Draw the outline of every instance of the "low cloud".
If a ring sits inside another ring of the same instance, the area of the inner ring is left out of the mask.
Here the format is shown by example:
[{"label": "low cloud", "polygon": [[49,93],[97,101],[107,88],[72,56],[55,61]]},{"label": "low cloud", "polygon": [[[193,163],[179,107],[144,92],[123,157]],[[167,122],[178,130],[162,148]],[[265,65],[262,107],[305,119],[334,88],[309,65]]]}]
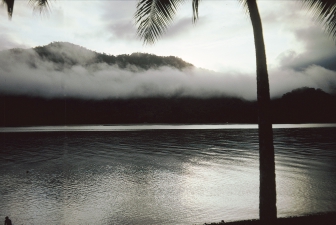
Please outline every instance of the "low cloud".
[{"label": "low cloud", "polygon": [[198,69],[179,70],[171,67],[162,67],[155,69],[144,70],[131,65],[127,69],[122,69],[115,65],[109,65],[105,63],[97,63],[86,66],[80,65],[67,65],[60,69],[58,65],[49,61],[37,60],[29,60],[35,56],[33,50],[19,59],[15,57],[0,57],[0,91],[6,93],[37,96],[41,96],[49,98],[66,96],[92,99],[115,98],[126,98],[160,96],[163,97],[184,96],[207,97],[230,95],[235,95],[243,97],[254,98],[255,89],[252,84],[254,80],[246,76],[239,76],[218,74],[210,71]]},{"label": "low cloud", "polygon": [[[64,97],[64,96],[88,99],[123,98],[152,97],[156,96],[165,97],[198,97],[202,98],[226,96],[234,96],[252,100],[256,99],[256,79],[254,74],[220,73],[197,68],[181,70],[170,67],[162,67],[145,70],[132,65],[123,69],[115,65],[109,65],[105,63],[90,63],[95,54],[90,51],[76,47],[70,44],[61,48],[53,48],[49,50],[55,54],[66,55],[72,62],[65,61],[61,64],[53,62],[40,58],[34,50],[27,50],[20,52],[6,51],[0,52],[0,93],[21,95],[40,96],[47,98]],[[302,71],[296,71],[292,69],[270,71],[271,97],[279,96],[291,90],[305,86],[319,88],[331,93],[336,91],[336,72],[317,66],[312,66]],[[73,64],[73,60],[78,63]]]},{"label": "low cloud", "polygon": [[298,53],[292,50],[287,51],[282,53],[278,58],[280,61],[280,65],[284,68],[290,68],[299,71],[303,71],[312,65],[316,65],[332,70],[336,71],[336,50],[335,41],[330,38],[327,34],[322,32],[320,26],[315,25],[307,28],[296,30],[295,33],[296,39],[301,42],[304,46],[304,50],[302,53]]},{"label": "low cloud", "polygon": [[274,70],[269,72],[270,76],[270,84],[271,96],[276,97],[280,96],[285,93],[297,88],[306,87],[319,88],[328,93],[332,93],[332,94],[336,93],[336,71],[329,70],[320,66],[313,65],[309,67],[302,71],[298,71],[291,69],[280,69]]}]

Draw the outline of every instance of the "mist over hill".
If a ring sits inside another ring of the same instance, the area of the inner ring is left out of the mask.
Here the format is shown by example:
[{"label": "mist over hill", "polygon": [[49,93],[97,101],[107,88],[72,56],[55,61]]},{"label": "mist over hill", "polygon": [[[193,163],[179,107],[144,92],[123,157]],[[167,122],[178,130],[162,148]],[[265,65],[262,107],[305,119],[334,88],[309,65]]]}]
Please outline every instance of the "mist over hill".
[{"label": "mist over hill", "polygon": [[[228,75],[224,78],[215,72],[197,68],[179,58],[172,56],[159,56],[143,53],[124,54],[115,56],[95,52],[74,44],[62,42],[55,42],[48,45],[31,49],[14,49],[0,52],[0,79],[4,82],[0,82],[0,93],[50,98],[56,98],[67,96],[75,98],[92,99],[148,97],[170,97],[174,96],[187,97],[214,97],[230,95],[236,95],[234,92],[241,81],[241,77]],[[254,97],[254,86],[250,88],[243,88],[246,96]],[[253,79],[247,82],[255,83]],[[239,96],[245,94],[239,93]]]},{"label": "mist over hill", "polygon": [[[74,44],[63,42],[54,42],[50,44],[30,49],[13,49],[0,52],[0,126],[64,125],[69,124],[118,124],[141,123],[257,123],[256,84],[255,75],[237,74],[225,74],[198,68],[191,64],[173,56],[159,56],[143,53],[124,54],[115,56],[95,52]],[[272,102],[272,120],[277,123],[336,122],[336,102],[335,98],[336,74],[332,71],[324,71],[317,67],[311,67],[306,73],[270,72],[270,79]],[[311,88],[300,88],[305,85]]]},{"label": "mist over hill", "polygon": [[[6,95],[14,95],[46,98],[50,99],[59,98],[66,96],[71,98],[91,100],[146,98],[171,98],[175,97],[192,98],[210,98],[235,97],[250,100],[256,100],[256,88],[255,73],[247,74],[240,74],[236,72],[222,73],[199,68],[175,56],[160,56],[144,53],[125,54],[116,56],[95,52],[74,44],[63,42],[54,42],[50,44],[30,49],[13,49],[0,52],[0,93]],[[286,70],[276,71],[270,70],[271,97],[275,98],[296,88],[307,86],[315,88],[320,88],[324,91],[330,93],[336,92],[336,72],[323,69],[317,66],[313,66],[302,72]]]}]

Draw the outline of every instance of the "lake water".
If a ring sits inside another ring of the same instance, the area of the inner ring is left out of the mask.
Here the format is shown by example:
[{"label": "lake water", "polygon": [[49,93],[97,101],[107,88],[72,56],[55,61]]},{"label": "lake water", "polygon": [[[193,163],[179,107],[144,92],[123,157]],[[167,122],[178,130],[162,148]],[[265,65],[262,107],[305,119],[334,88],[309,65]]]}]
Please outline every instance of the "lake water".
[{"label": "lake water", "polygon": [[[259,192],[258,132],[255,125],[134,125],[132,126],[85,126],[51,127],[0,128],[0,219],[8,215],[15,224],[136,224],[201,224],[209,222],[227,221],[258,218]],[[279,217],[292,216],[321,212],[336,211],[336,124],[304,124],[302,125],[274,125],[274,144],[276,153],[277,205]]]}]

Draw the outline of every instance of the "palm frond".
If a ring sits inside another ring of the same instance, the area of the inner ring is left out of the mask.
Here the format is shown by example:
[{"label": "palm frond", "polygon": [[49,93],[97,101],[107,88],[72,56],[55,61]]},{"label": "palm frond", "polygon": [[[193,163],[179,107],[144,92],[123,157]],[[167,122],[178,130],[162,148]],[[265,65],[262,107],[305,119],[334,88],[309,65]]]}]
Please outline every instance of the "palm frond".
[{"label": "palm frond", "polygon": [[249,0],[238,0],[238,2],[243,6],[243,10],[244,9],[246,14],[248,14],[249,13],[248,8],[247,1]]},{"label": "palm frond", "polygon": [[173,20],[173,16],[174,16],[178,7],[183,0],[140,0],[138,3],[136,12],[134,17],[137,25],[138,25],[137,32],[139,37],[143,39],[145,44],[153,44],[166,30],[169,25]]},{"label": "palm frond", "polygon": [[49,9],[49,0],[29,0],[29,4],[33,7],[34,10],[36,10],[40,11],[40,13],[44,12],[44,11]]},{"label": "palm frond", "polygon": [[13,11],[14,5],[14,0],[5,0],[1,1],[5,4],[6,4],[7,8],[7,10],[9,18],[12,18]]},{"label": "palm frond", "polygon": [[202,0],[192,0],[192,4],[193,18],[193,22],[195,23],[198,19],[198,10],[199,2]]},{"label": "palm frond", "polygon": [[247,1],[249,0],[238,0],[238,3],[239,1],[241,5],[247,10],[248,10]]},{"label": "palm frond", "polygon": [[334,0],[302,0],[303,2],[303,6],[307,8],[308,10],[312,11],[313,15],[317,20],[318,22],[322,23],[325,28],[326,32],[333,38],[336,39],[336,1]]}]

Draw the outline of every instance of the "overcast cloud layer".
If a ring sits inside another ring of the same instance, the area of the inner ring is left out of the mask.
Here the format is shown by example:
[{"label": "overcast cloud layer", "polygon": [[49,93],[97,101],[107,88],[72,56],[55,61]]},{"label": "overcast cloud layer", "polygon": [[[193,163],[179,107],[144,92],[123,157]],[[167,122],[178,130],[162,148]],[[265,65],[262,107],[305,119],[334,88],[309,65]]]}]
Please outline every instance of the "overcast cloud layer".
[{"label": "overcast cloud layer", "polygon": [[[250,21],[237,1],[226,0],[222,1],[202,1],[200,7],[200,19],[196,25],[191,24],[191,2],[187,1],[180,8],[174,22],[168,30],[154,46],[144,46],[137,36],[133,18],[137,1],[52,1],[50,13],[41,15],[37,12],[33,13],[26,1],[16,1],[13,19],[9,22],[5,9],[0,7],[1,30],[0,37],[0,50],[15,48],[29,48],[41,45],[46,45],[54,41],[67,41],[97,51],[115,55],[136,52],[146,52],[158,55],[177,56],[201,69],[182,71],[171,68],[161,68],[157,70],[141,71],[136,69],[124,70],[104,64],[96,64],[89,67],[79,66],[68,66],[61,70],[55,70],[58,66],[46,61],[37,60],[33,67],[30,61],[33,56],[28,55],[18,59],[0,54],[0,91],[22,94],[41,95],[48,97],[65,96],[79,96],[87,98],[131,97],[161,95],[166,96],[218,96],[227,94],[252,99],[256,98],[254,44]],[[300,6],[297,1],[258,1],[263,24],[272,96],[278,96],[293,89],[304,86],[320,88],[328,92],[335,92],[336,49],[335,42],[324,33],[322,27],[314,22],[311,15]]]}]

